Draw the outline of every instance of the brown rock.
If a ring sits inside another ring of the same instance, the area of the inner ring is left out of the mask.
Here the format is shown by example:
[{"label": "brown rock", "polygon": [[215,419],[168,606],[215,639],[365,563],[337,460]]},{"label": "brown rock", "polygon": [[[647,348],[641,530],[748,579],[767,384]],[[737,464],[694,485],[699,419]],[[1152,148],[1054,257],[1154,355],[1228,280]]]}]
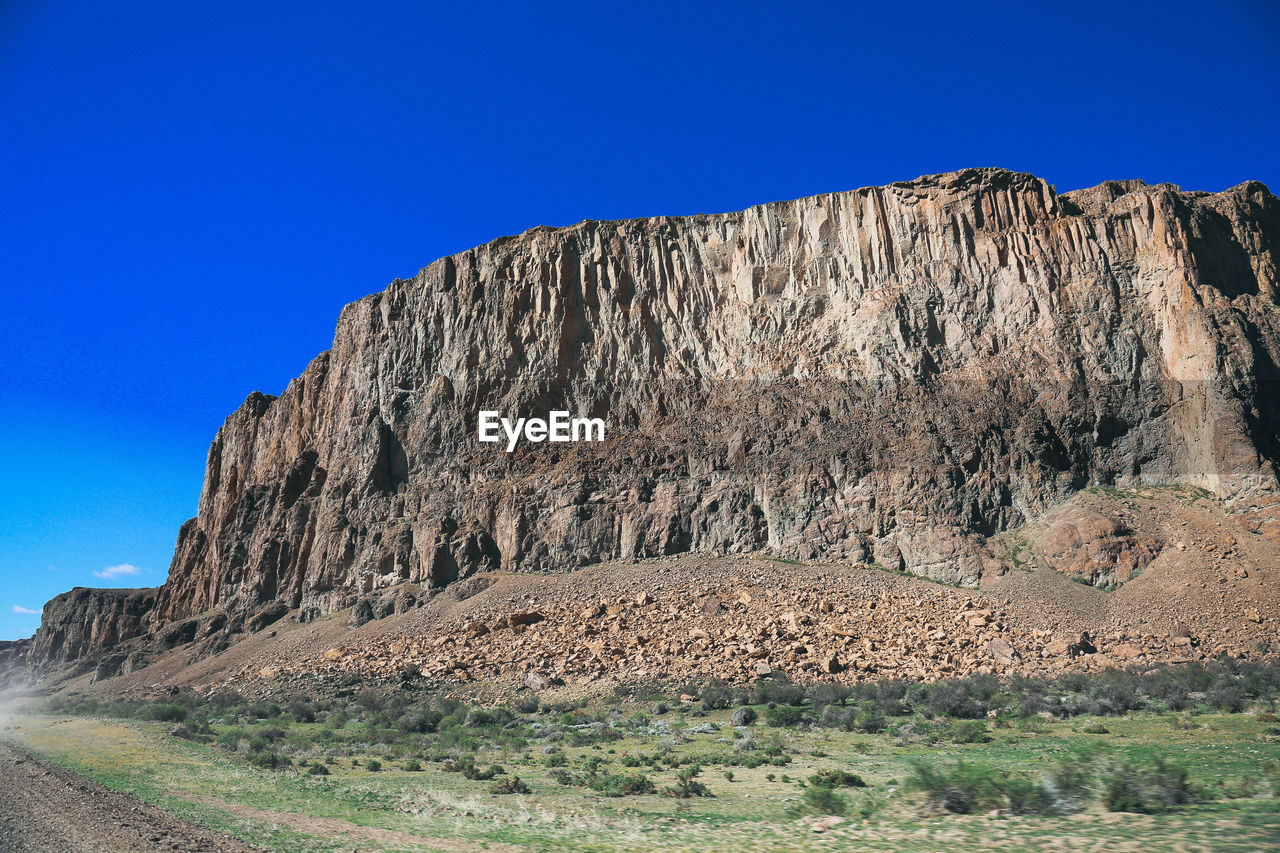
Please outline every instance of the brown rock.
[{"label": "brown rock", "polygon": [[544,617],[540,612],[534,611],[529,611],[525,612],[514,612],[507,615],[506,620],[507,624],[513,628],[520,626],[528,626],[542,621]]},{"label": "brown rock", "polygon": [[999,662],[1007,665],[1011,665],[1017,662],[1018,656],[1012,645],[1002,638],[997,638],[988,642],[986,646],[988,652]]}]

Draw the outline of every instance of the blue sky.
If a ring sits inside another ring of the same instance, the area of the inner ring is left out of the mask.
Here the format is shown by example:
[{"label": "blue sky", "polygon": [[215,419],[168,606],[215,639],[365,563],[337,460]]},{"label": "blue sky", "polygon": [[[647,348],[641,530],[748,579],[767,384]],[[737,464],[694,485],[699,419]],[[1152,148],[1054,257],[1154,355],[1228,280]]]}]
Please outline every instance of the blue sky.
[{"label": "blue sky", "polygon": [[254,389],[278,393],[330,340],[339,307],[446,254],[539,224],[737,209],[754,203],[894,181],[974,165],[996,165],[1040,174],[1064,190],[1130,176],[1216,191],[1253,177],[1280,188],[1280,7],[1271,2],[1133,3],[532,4],[75,2],[10,0],[0,5],[0,187],[0,631],[0,640],[30,635],[44,600],[75,585],[151,586],[163,582],[179,524],[195,512],[207,447],[222,419]]}]

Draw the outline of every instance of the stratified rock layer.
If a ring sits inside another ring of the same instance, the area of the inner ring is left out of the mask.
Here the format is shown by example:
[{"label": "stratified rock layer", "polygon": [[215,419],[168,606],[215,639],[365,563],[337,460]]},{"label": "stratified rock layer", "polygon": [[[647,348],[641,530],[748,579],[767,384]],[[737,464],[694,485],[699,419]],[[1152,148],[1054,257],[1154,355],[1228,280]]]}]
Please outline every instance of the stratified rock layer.
[{"label": "stratified rock layer", "polygon": [[[1048,511],[1085,486],[1188,483],[1225,499],[1245,530],[1280,538],[1277,492],[1280,320],[1275,301],[1280,240],[1280,203],[1258,182],[1210,195],[1126,181],[1062,195],[1036,176],[985,169],[762,206],[731,214],[540,227],[439,261],[342,311],[333,343],[278,399],[254,393],[220,430],[210,452],[198,516],[183,526],[170,573],[151,615],[153,630],[217,610],[242,618],[282,604],[304,619],[359,604],[360,619],[413,606],[414,595],[487,570],[544,571],[603,561],[694,552],[721,554],[767,550],[784,558],[862,561],[969,586],[1002,565],[986,537]],[[557,408],[606,420],[604,444],[479,444],[475,432],[480,409],[532,417]]]}]

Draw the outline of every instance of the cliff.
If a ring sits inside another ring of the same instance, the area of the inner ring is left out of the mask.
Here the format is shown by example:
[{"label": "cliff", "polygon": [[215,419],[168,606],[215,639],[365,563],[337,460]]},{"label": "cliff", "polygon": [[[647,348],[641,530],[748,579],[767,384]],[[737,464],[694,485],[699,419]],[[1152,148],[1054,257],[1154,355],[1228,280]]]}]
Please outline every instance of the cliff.
[{"label": "cliff", "polygon": [[44,605],[40,628],[30,642],[27,652],[28,663],[38,667],[79,660],[91,661],[111,647],[144,633],[145,625],[156,599],[157,589],[94,589],[77,587],[56,597]]},{"label": "cliff", "polygon": [[[624,558],[765,551],[784,558],[870,562],[966,586],[1002,566],[987,537],[1043,514],[1086,486],[1187,483],[1216,493],[1245,530],[1280,539],[1277,263],[1280,258],[1280,202],[1255,181],[1213,195],[1127,181],[1060,195],[1039,177],[992,169],[974,169],[901,183],[760,206],[736,213],[542,227],[446,258],[342,310],[332,346],[277,398],[255,393],[223,424],[210,450],[198,515],[182,527],[168,580],[144,619],[154,634],[213,611],[231,628],[293,612],[302,620],[354,606],[358,621],[411,607],[433,590],[482,570],[547,571]],[[556,409],[603,418],[609,431],[603,444],[479,444],[475,432],[481,408],[527,417]],[[102,643],[72,643],[64,620],[41,627],[32,660],[69,659]]]}]

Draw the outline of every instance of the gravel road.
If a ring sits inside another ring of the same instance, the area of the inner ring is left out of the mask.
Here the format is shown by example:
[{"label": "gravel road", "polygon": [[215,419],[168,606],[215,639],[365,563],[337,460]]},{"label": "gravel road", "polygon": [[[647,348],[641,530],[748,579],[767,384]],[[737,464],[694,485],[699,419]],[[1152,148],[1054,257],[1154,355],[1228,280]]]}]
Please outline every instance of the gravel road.
[{"label": "gravel road", "polygon": [[0,852],[5,853],[145,853],[152,851],[199,851],[203,853],[252,853],[256,848],[180,819],[160,809],[32,757],[0,741]]}]

